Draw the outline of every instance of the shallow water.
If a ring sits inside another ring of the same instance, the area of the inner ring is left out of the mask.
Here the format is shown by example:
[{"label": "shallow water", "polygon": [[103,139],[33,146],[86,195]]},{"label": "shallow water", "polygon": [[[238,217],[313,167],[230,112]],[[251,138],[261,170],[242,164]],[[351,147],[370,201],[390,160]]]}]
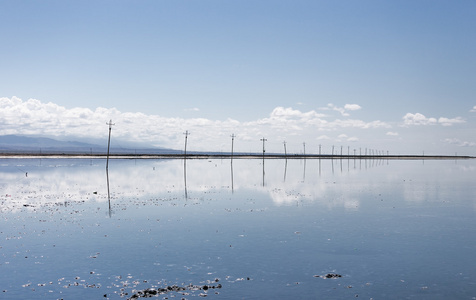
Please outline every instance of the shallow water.
[{"label": "shallow water", "polygon": [[[383,160],[245,160],[145,160],[110,160],[107,174],[104,160],[75,159],[2,159],[0,163],[0,299],[127,299],[139,291],[176,285],[187,289],[159,294],[156,299],[204,297],[218,299],[347,299],[476,299],[476,183],[476,160],[389,161]],[[330,273],[343,276],[330,279],[319,277]],[[197,289],[206,285],[209,289]]]}]

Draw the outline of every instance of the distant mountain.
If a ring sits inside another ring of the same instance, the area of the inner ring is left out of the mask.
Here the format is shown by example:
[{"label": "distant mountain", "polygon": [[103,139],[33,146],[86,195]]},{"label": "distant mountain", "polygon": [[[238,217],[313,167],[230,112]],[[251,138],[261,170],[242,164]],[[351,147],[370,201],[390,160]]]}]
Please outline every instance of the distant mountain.
[{"label": "distant mountain", "polygon": [[35,137],[12,135],[5,135],[0,137],[0,149],[5,147],[10,148],[20,147],[41,148],[51,148],[55,147],[66,148],[70,148],[99,147],[96,145],[80,142],[72,141],[61,141],[49,138],[43,137]]},{"label": "distant mountain", "polygon": [[[63,141],[45,137],[32,136],[14,135],[4,135],[0,137],[0,152],[9,153],[20,153],[24,152],[29,153],[55,153],[94,154],[107,152],[107,144],[103,145],[76,141]],[[118,147],[113,145],[111,145],[110,153],[115,153],[122,154],[126,153],[131,154],[151,154],[174,153],[181,153],[181,151],[163,148],[145,147],[138,149]],[[120,144],[128,144],[126,141]]]}]

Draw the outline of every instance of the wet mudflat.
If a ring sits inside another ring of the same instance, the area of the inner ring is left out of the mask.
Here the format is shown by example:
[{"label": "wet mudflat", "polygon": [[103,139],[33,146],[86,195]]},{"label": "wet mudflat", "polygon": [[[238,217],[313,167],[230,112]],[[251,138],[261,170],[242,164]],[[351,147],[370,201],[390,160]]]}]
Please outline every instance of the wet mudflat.
[{"label": "wet mudflat", "polygon": [[472,160],[445,161],[353,160],[267,160],[253,159],[217,160],[112,160],[106,173],[105,160],[75,159],[2,159],[0,166],[0,299],[139,299],[146,296],[158,299],[191,299],[204,297],[218,299],[371,299],[474,299],[476,295],[476,181],[476,162]]}]

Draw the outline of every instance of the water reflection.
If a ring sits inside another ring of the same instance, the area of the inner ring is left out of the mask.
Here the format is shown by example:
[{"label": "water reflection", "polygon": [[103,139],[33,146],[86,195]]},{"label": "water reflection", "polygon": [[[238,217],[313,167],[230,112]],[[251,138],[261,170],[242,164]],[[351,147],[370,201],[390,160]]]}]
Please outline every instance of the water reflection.
[{"label": "water reflection", "polygon": [[287,168],[287,157],[285,160],[284,173],[283,183],[284,182],[286,182],[286,178]]},{"label": "water reflection", "polygon": [[263,156],[262,165],[262,185],[264,188],[265,184],[265,160]]},{"label": "water reflection", "polygon": [[108,207],[109,205],[108,209],[109,207],[108,212],[110,218],[112,214],[111,205],[110,190],[109,179],[109,172],[107,167],[106,170],[107,186],[107,187]]},{"label": "water reflection", "polygon": [[[476,246],[473,236],[476,225],[476,188],[474,184],[476,161],[425,161],[372,161],[347,159],[265,160],[222,160],[143,160],[112,160],[105,177],[103,161],[44,159],[41,166],[34,160],[0,160],[0,207],[2,214],[0,280],[4,296],[9,299],[32,299],[91,298],[125,299],[141,291],[176,285],[223,284],[221,289],[189,291],[191,297],[217,297],[225,299],[293,299],[298,295],[304,299],[388,298],[405,299],[471,298],[471,285],[476,274],[471,262]],[[316,276],[336,272],[343,277],[327,280]],[[170,293],[161,297],[171,298],[184,295]]]},{"label": "water reflection", "polygon": [[[423,201],[429,198],[436,198],[436,193],[441,193],[441,188],[430,189],[440,181],[457,180],[466,181],[474,175],[473,161],[466,161],[458,164],[448,161],[428,161],[424,166],[414,161],[363,160],[353,159],[347,161],[347,168],[343,168],[347,160],[325,159],[286,160],[255,160],[237,159],[231,160],[229,165],[224,160],[183,160],[183,170],[180,172],[180,160],[114,160],[106,171],[106,181],[104,185],[104,170],[100,163],[90,165],[90,160],[77,160],[43,159],[43,163],[40,167],[31,160],[1,160],[2,167],[0,173],[0,187],[2,210],[14,210],[44,203],[64,203],[70,201],[85,201],[108,202],[109,213],[112,214],[111,198],[135,198],[140,197],[200,199],[206,193],[222,190],[229,190],[233,195],[237,191],[255,190],[268,195],[276,205],[282,205],[305,201],[320,201],[329,207],[358,208],[361,200],[355,200],[355,192],[344,187],[358,181],[361,190],[405,183],[401,188],[402,197],[411,201]],[[436,165],[445,165],[445,172],[439,167],[433,172],[427,173]],[[421,189],[421,181],[428,181],[429,187]],[[338,162],[340,171],[336,174],[334,166]]]},{"label": "water reflection", "polygon": [[186,158],[184,158],[184,169],[183,173],[184,177],[184,193],[185,199],[188,199],[187,186],[187,177],[186,173],[187,169],[186,164]]},{"label": "water reflection", "polygon": [[231,188],[233,194],[234,192],[234,187],[233,172],[233,156],[230,161],[231,175]]}]

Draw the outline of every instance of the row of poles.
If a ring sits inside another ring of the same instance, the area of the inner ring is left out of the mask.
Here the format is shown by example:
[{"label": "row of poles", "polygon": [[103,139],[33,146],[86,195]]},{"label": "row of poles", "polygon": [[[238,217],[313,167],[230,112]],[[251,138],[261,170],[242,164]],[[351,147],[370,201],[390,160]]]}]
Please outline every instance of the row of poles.
[{"label": "row of poles", "polygon": [[[109,126],[108,148],[107,149],[107,158],[106,169],[108,169],[108,165],[110,149],[110,145],[111,131],[113,125],[112,120],[105,124]],[[184,156],[188,155],[187,154],[187,143],[190,133],[188,130],[183,133],[185,135]],[[369,149],[369,155],[385,155],[384,151]],[[264,157],[265,154],[265,142],[268,140],[264,137],[259,140],[263,143],[262,153]],[[234,153],[234,140],[236,136],[234,133],[230,137],[232,138],[231,157]],[[284,153],[287,157],[287,150],[286,146],[287,142],[285,141],[283,142],[284,148]],[[303,142],[303,154],[306,155],[306,144],[307,143]],[[343,152],[343,145],[341,147],[340,155],[343,155],[342,150]],[[319,145],[319,155],[321,155],[321,145]],[[332,155],[334,155],[334,150],[335,146],[332,146]],[[350,147],[348,147],[348,155],[350,155]],[[367,155],[367,147],[365,150],[365,155]],[[354,149],[354,157],[356,154],[356,149]],[[360,147],[360,156],[362,155]],[[389,154],[387,150],[387,155]]]},{"label": "row of poles", "polygon": [[[379,156],[385,155],[385,151],[379,150],[369,149],[365,148],[365,155],[381,155]],[[185,137],[185,148],[184,155],[186,155],[187,151],[187,139],[189,134],[190,136],[190,132],[188,130],[184,133]],[[265,148],[265,142],[268,140],[264,137],[259,140],[263,143],[262,152],[262,153],[264,157],[266,151]],[[231,155],[232,157],[234,153],[234,140],[236,136],[234,133],[230,136],[232,138]],[[284,149],[284,153],[286,157],[287,155],[287,150],[286,146],[287,142],[283,141]],[[306,155],[306,144],[307,143],[303,142],[303,154]],[[342,157],[343,153],[343,146],[341,146],[340,156],[341,155]],[[319,145],[319,155],[321,155],[321,149],[322,145]],[[334,155],[334,151],[335,147],[333,144],[332,149],[332,155]],[[350,156],[350,148],[348,145],[348,151],[347,155]],[[359,154],[361,156],[362,156],[361,149],[360,147]],[[354,157],[356,154],[356,149],[352,149],[354,150]],[[389,155],[389,151],[386,151],[386,155]],[[369,150],[369,153],[367,154],[367,150]]]}]

